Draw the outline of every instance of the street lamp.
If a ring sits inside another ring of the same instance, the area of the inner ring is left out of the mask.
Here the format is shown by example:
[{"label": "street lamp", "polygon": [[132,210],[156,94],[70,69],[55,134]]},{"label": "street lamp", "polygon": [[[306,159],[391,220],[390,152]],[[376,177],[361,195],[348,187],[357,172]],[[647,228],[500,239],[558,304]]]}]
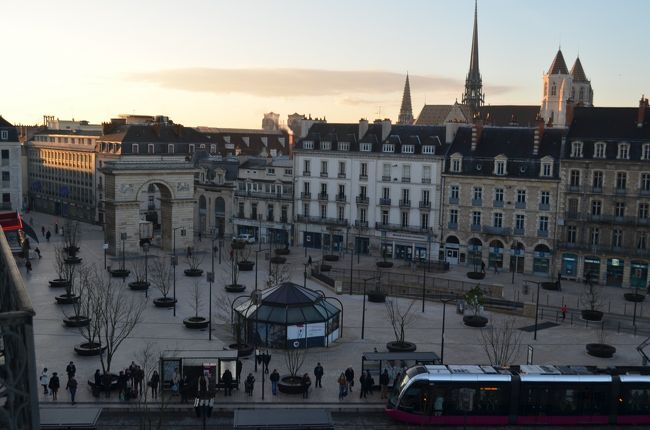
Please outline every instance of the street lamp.
[{"label": "street lamp", "polygon": [[537,286],[536,298],[535,317],[534,340],[537,340],[538,320],[539,302],[540,286],[541,282],[534,281],[528,280],[523,280],[524,284],[530,283],[532,284],[536,284]]},{"label": "street lamp", "polygon": [[147,242],[142,243],[142,248],[145,255],[145,282],[146,286],[145,291],[145,297],[148,297],[148,290],[149,286],[148,279],[148,253],[150,248],[150,244]]},{"label": "street lamp", "polygon": [[425,306],[426,286],[426,274],[427,266],[423,264],[423,274],[422,293],[422,313],[426,312],[425,311]]},{"label": "street lamp", "polygon": [[442,299],[440,300],[443,304],[442,329],[441,340],[441,353],[440,358],[441,364],[444,364],[444,350],[445,334],[445,330],[446,308],[446,304],[454,300],[455,299],[448,298],[446,299]]},{"label": "street lamp", "polygon": [[515,277],[515,273],[518,269],[519,259],[519,252],[522,248],[522,244],[518,241],[515,246],[515,244],[513,244],[513,253],[515,257],[515,266],[512,270],[512,284],[514,284]]},{"label": "street lamp", "polygon": [[211,342],[212,336],[212,285],[214,281],[214,274],[215,268],[214,270],[215,248],[215,241],[217,238],[216,230],[214,228],[212,232],[211,245],[211,271],[207,275],[207,279],[209,283],[209,339]]},{"label": "street lamp", "polygon": [[[122,241],[122,256],[121,271],[126,274],[125,269],[125,242],[127,239],[127,233],[122,233],[121,232],[120,237]],[[127,276],[123,276],[122,279],[124,284],[126,277]]]},{"label": "street lamp", "polygon": [[363,280],[363,298],[362,319],[362,328],[361,337],[362,341],[364,339],[365,331],[365,321],[366,299],[366,282],[370,280],[372,280],[379,279],[378,275],[373,277],[367,278]]},{"label": "street lamp", "polygon": [[173,297],[174,301],[173,312],[173,316],[176,316],[176,267],[178,263],[176,252],[176,247],[175,243],[176,231],[180,229],[181,231],[180,233],[182,238],[186,235],[186,231],[184,227],[174,227],[173,230],[173,254],[172,258],[173,274]]}]

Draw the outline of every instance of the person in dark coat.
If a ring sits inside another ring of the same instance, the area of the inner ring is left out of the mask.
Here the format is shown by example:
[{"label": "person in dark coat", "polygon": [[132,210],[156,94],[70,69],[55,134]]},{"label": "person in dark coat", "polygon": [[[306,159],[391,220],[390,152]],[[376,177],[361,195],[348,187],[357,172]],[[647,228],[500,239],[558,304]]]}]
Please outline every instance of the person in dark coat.
[{"label": "person in dark coat", "polygon": [[105,396],[106,398],[110,398],[112,380],[111,375],[108,373],[104,373],[102,377],[102,387],[105,391]]},{"label": "person in dark coat", "polygon": [[368,394],[372,395],[373,388],[375,383],[374,379],[371,374],[369,370],[367,370],[366,373],[365,384],[366,382],[366,387],[365,389],[366,395]]},{"label": "person in dark coat", "polygon": [[310,377],[309,377],[308,373],[305,373],[302,378],[301,385],[303,393],[303,398],[308,398],[309,394],[309,390],[311,383]]},{"label": "person in dark coat", "polygon": [[160,380],[160,376],[156,370],[154,370],[149,382],[149,384],[151,388],[152,398],[156,399],[158,394],[158,388]]},{"label": "person in dark coat", "polygon": [[348,391],[352,393],[352,388],[354,384],[354,371],[352,367],[350,365],[345,371],[345,376],[348,383]]},{"label": "person in dark coat", "polygon": [[101,374],[99,369],[96,369],[96,371],[94,374],[94,383],[92,393],[95,397],[98,397],[102,387],[102,381]]},{"label": "person in dark coat", "polygon": [[53,401],[57,401],[58,390],[60,387],[60,381],[57,372],[54,372],[52,376],[49,381],[48,388],[51,390]]},{"label": "person in dark coat", "polygon": [[40,249],[38,248],[40,247],[35,247],[35,249],[34,250],[40,260],[42,258]]},{"label": "person in dark coat", "polygon": [[320,362],[318,362],[316,367],[314,369],[315,383],[315,387],[317,387],[322,388],[322,383],[321,381],[324,374],[324,370]]},{"label": "person in dark coat", "polygon": [[225,396],[231,396],[232,394],[232,386],[233,378],[232,374],[229,369],[226,369],[223,374],[222,376],[222,380],[224,384],[224,388]]},{"label": "person in dark coat", "polygon": [[45,228],[43,225],[41,228],[42,236],[45,236]]},{"label": "person in dark coat", "polygon": [[243,364],[241,360],[237,359],[236,364],[236,380],[238,385],[241,380],[241,375]]},{"label": "person in dark coat", "polygon": [[363,372],[362,373],[359,380],[360,382],[360,397],[358,398],[365,398],[367,397],[366,390],[367,386],[366,381],[366,374],[367,373]]},{"label": "person in dark coat", "polygon": [[273,369],[275,370],[270,374],[270,378],[272,389],[272,393],[273,395],[277,395],[277,388],[280,377],[279,373],[278,373],[277,369]]},{"label": "person in dark coat", "polygon": [[76,367],[73,362],[74,361],[70,361],[70,362],[66,367],[66,372],[69,378],[76,375]]},{"label": "person in dark coat", "polygon": [[180,394],[181,398],[181,403],[187,403],[188,399],[188,395],[190,390],[190,383],[189,376],[185,374],[184,378],[181,379],[179,389]]},{"label": "person in dark coat", "polygon": [[58,223],[55,223],[55,234],[58,234],[59,232],[59,228]]},{"label": "person in dark coat", "polygon": [[127,381],[127,377],[124,371],[120,371],[118,375],[117,384],[118,395],[120,400],[126,400]]},{"label": "person in dark coat", "polygon": [[251,372],[246,379],[245,384],[245,392],[250,396],[254,395],[253,394],[255,379]]},{"label": "person in dark coat", "polygon": [[45,236],[48,243],[50,240],[51,236],[51,232],[48,230]]},{"label": "person in dark coat", "polygon": [[74,375],[68,379],[66,387],[70,394],[72,404],[75,404],[75,398],[78,384],[74,376]]},{"label": "person in dark coat", "polygon": [[381,399],[387,399],[388,395],[388,387],[390,378],[389,377],[388,371],[385,367],[384,370],[380,376],[379,383],[380,381],[381,391]]}]

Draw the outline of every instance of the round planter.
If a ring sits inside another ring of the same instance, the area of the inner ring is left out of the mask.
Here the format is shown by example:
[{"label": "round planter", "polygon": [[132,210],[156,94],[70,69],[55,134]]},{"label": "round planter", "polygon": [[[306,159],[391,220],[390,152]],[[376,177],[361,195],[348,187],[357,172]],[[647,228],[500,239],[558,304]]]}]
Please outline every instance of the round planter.
[{"label": "round planter", "polygon": [[224,287],[227,292],[237,293],[245,291],[246,287],[245,285],[239,284],[228,284],[224,286]]},{"label": "round planter", "polygon": [[302,377],[298,376],[282,376],[278,383],[278,389],[281,393],[293,395],[303,393]]},{"label": "round planter", "polygon": [[203,270],[201,269],[186,269],[185,271],[184,269],[184,274],[189,277],[198,277],[202,276],[203,272]]},{"label": "round planter", "polygon": [[545,290],[558,291],[559,291],[560,287],[560,286],[559,282],[542,282],[541,284],[541,288]]},{"label": "round planter", "polygon": [[235,241],[231,242],[231,248],[235,250],[240,250],[245,248],[246,243],[242,241]]},{"label": "round planter", "polygon": [[331,265],[323,264],[321,264],[320,268],[320,272],[327,272],[331,271],[332,267]]},{"label": "round planter", "polygon": [[376,291],[372,291],[374,292],[367,292],[367,298],[369,302],[378,303],[384,303],[386,299],[386,294],[382,292]]},{"label": "round planter", "polygon": [[63,322],[66,327],[76,328],[80,327],[84,327],[88,325],[90,323],[90,319],[88,317],[84,316],[71,316],[73,317],[63,319]]},{"label": "round planter", "polygon": [[471,279],[477,279],[475,280],[484,279],[485,277],[485,273],[481,272],[477,272],[471,271],[469,272],[467,272],[467,277]]},{"label": "round planter", "polygon": [[476,327],[481,328],[486,326],[488,322],[488,318],[478,315],[471,315],[467,316],[463,316],[463,323],[467,326],[472,327]]},{"label": "round planter", "polygon": [[624,297],[626,301],[640,303],[638,302],[643,302],[645,298],[645,295],[637,293],[624,293]]},{"label": "round planter", "polygon": [[290,250],[287,248],[278,248],[280,249],[275,249],[275,254],[281,256],[289,255],[290,254]]},{"label": "round planter", "polygon": [[584,320],[591,321],[601,321],[603,317],[603,312],[595,310],[581,310],[581,315]]},{"label": "round planter", "polygon": [[378,268],[392,268],[393,266],[393,262],[387,261],[378,261],[377,260],[376,265]]},{"label": "round planter", "polygon": [[337,255],[326,255],[323,257],[325,261],[327,261],[334,262],[339,261],[339,256]]},{"label": "round planter", "polygon": [[149,282],[141,281],[133,281],[135,282],[130,282],[128,285],[131,290],[138,291],[143,291],[148,289],[150,285],[150,283]]},{"label": "round planter", "polygon": [[237,350],[238,354],[238,357],[245,357],[249,356],[253,353],[254,349],[254,346],[249,344],[243,343],[233,343],[235,344],[230,344],[229,347],[232,350]]},{"label": "round planter", "polygon": [[238,269],[241,271],[252,271],[255,263],[251,261],[241,261],[237,263]]},{"label": "round planter", "polygon": [[91,343],[86,342],[76,345],[75,345],[74,349],[77,354],[81,356],[95,356],[101,354],[106,348],[106,346],[101,346],[101,344],[95,342]]},{"label": "round planter", "polygon": [[285,264],[287,259],[285,258],[287,257],[275,256],[270,258],[270,262],[273,264]]},{"label": "round planter", "polygon": [[79,252],[80,248],[76,246],[71,246],[67,247],[64,247],[63,250],[70,256],[74,256]]},{"label": "round planter", "polygon": [[394,341],[386,343],[386,348],[391,352],[412,352],[416,351],[416,344],[407,341],[401,342]]},{"label": "round planter", "polygon": [[130,274],[130,270],[126,269],[115,269],[110,271],[112,277],[121,278],[125,278],[129,276]]},{"label": "round planter", "polygon": [[69,281],[65,279],[55,279],[51,281],[49,281],[49,286],[52,288],[64,288],[69,286]]},{"label": "round planter", "polygon": [[187,329],[203,329],[207,328],[209,324],[209,320],[203,317],[191,317],[183,320],[183,323]]},{"label": "round planter", "polygon": [[66,305],[71,304],[78,303],[80,299],[80,297],[74,294],[62,294],[64,295],[56,296],[55,299],[57,304]]},{"label": "round planter", "polygon": [[588,354],[595,357],[604,358],[612,358],[616,351],[616,348],[612,346],[607,344],[597,343],[586,344],[586,349]]},{"label": "round planter", "polygon": [[80,264],[82,260],[82,258],[75,256],[68,256],[70,257],[65,257],[64,260],[65,264]]},{"label": "round planter", "polygon": [[175,302],[176,302],[173,298],[167,297],[161,297],[153,300],[153,302],[156,307],[165,308],[169,308],[174,307]]}]

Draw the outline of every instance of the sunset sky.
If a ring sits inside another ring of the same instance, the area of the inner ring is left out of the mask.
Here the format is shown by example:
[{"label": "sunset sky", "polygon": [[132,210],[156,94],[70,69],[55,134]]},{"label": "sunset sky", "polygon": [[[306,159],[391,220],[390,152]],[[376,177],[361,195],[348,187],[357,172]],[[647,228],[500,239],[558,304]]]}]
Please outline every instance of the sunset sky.
[{"label": "sunset sky", "polygon": [[[341,122],[380,117],[397,118],[405,73],[410,72],[414,116],[418,114],[423,104],[450,104],[461,95],[468,67],[474,7],[474,0],[403,1],[217,1],[117,0],[109,1],[0,0],[3,86],[0,95],[0,115],[15,124],[40,122],[43,114],[100,122],[122,113],[162,114],[188,126],[260,128],[263,112],[274,111],[285,121],[287,114],[297,112]],[[595,106],[636,106],[641,94],[650,94],[647,30],[650,2],[642,0],[548,0],[543,2],[515,0],[483,0],[478,2],[480,66],[488,104],[540,104],[543,77],[560,45],[570,69],[578,53],[594,90]]]}]

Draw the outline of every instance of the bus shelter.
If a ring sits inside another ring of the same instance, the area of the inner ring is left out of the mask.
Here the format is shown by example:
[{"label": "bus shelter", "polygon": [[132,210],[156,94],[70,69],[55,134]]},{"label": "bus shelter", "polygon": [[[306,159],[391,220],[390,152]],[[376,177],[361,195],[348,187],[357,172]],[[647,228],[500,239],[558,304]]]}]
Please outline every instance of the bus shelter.
[{"label": "bus shelter", "polygon": [[432,352],[366,352],[362,354],[362,363],[361,368],[363,372],[369,371],[375,382],[375,386],[379,386],[379,377],[385,368],[389,375],[389,387],[392,387],[397,377],[405,372],[408,368],[418,364],[429,365],[440,364],[440,358],[436,353]]},{"label": "bus shelter", "polygon": [[190,383],[190,390],[196,389],[199,377],[208,376],[210,387],[214,390],[225,387],[222,381],[222,376],[226,369],[229,369],[233,378],[233,388],[239,385],[237,378],[236,366],[238,354],[237,350],[225,350],[221,351],[207,350],[201,350],[199,351],[164,351],[160,359],[160,372],[161,386],[163,390],[167,390],[171,389],[171,382],[175,373],[181,378],[188,376]]}]

